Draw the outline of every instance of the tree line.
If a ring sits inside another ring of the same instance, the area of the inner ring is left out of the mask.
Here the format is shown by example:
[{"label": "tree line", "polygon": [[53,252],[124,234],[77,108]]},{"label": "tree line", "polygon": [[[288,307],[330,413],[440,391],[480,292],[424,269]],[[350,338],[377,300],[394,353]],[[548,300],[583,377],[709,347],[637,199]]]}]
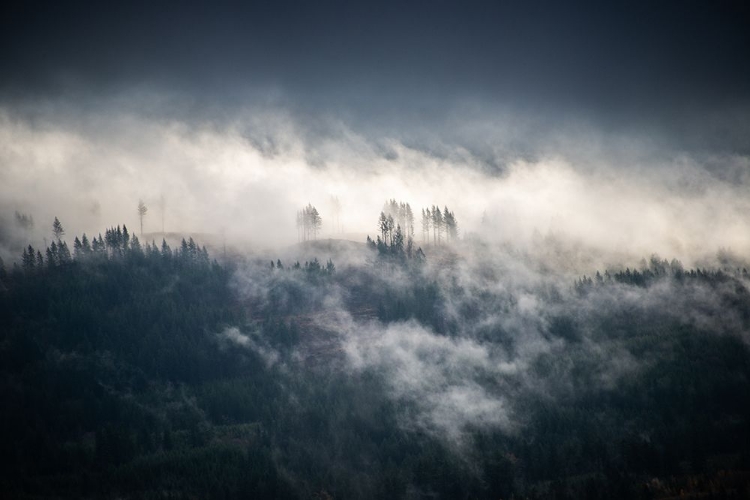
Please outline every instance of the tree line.
[{"label": "tree line", "polygon": [[649,263],[643,262],[640,270],[628,267],[624,270],[614,271],[605,270],[603,273],[596,271],[594,276],[583,276],[574,281],[574,289],[580,294],[584,294],[595,287],[616,284],[622,284],[646,288],[657,282],[667,279],[671,279],[677,282],[682,282],[686,280],[697,280],[713,284],[726,281],[730,279],[748,279],[750,275],[746,268],[724,269],[685,269],[680,261],[676,259],[669,261],[655,255],[650,258]]},{"label": "tree line", "polygon": [[[208,252],[205,246],[201,247],[190,236],[186,241],[183,237],[179,248],[173,251],[164,238],[159,248],[155,241],[142,245],[136,235],[131,235],[126,225],[108,228],[102,237],[101,233],[91,239],[84,233],[79,237],[75,235],[72,255],[66,242],[62,238],[66,232],[56,216],[51,228],[55,239],[45,250],[44,254],[30,244],[24,248],[21,257],[21,268],[16,270],[17,266],[14,262],[14,270],[29,273],[67,265],[75,261],[83,261],[89,259],[111,259],[126,256],[169,259],[173,257],[185,261],[209,264]],[[8,275],[3,263],[0,259],[0,272],[4,275]]]},{"label": "tree line", "polygon": [[442,212],[438,206],[433,205],[422,210],[422,214],[421,223],[423,235],[423,241],[429,242],[430,238],[430,231],[432,230],[433,245],[439,245],[443,241],[455,241],[458,237],[458,222],[454,213],[445,206]]}]

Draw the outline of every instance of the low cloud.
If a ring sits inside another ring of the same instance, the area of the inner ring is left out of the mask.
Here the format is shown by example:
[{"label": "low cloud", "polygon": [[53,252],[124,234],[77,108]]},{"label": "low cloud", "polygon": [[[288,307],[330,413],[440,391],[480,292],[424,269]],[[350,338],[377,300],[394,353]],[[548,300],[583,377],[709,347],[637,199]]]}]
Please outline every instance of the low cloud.
[{"label": "low cloud", "polygon": [[[747,224],[750,205],[746,195],[750,159],[740,155],[692,156],[675,152],[669,157],[651,155],[649,141],[633,139],[629,148],[644,155],[624,156],[616,142],[585,127],[547,145],[545,136],[537,136],[534,157],[509,151],[500,170],[487,169],[482,155],[449,139],[443,145],[450,154],[437,154],[426,144],[440,145],[438,137],[415,141],[404,135],[373,137],[332,117],[321,117],[325,131],[311,135],[311,124],[285,109],[249,108],[221,121],[159,118],[108,101],[99,113],[42,106],[32,114],[11,107],[0,111],[0,138],[5,146],[0,151],[0,197],[6,234],[13,229],[12,216],[15,210],[35,216],[36,226],[30,239],[39,245],[48,234],[52,217],[59,216],[69,235],[97,232],[107,226],[125,223],[132,229],[138,226],[136,206],[140,198],[150,207],[143,226],[149,237],[159,238],[162,226],[161,197],[165,197],[164,226],[167,232],[205,235],[205,240],[267,248],[296,242],[294,215],[298,208],[312,202],[323,215],[323,237],[344,237],[360,241],[377,230],[374,223],[385,199],[407,200],[417,210],[434,204],[447,205],[457,214],[461,234],[533,246],[535,234],[560,238],[605,252],[642,256],[655,252],[693,262],[723,247],[742,252],[750,248]],[[483,145],[505,144],[507,128],[471,115],[454,119],[457,128],[480,127]],[[341,232],[333,228],[331,200],[335,196],[341,201]]]}]

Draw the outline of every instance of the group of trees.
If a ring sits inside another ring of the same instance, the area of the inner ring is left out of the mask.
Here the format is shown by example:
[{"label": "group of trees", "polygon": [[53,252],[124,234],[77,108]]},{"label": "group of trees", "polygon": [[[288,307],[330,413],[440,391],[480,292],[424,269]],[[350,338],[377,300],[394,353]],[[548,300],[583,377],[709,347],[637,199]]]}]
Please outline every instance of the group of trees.
[{"label": "group of trees", "polygon": [[373,241],[368,234],[367,239],[367,247],[378,251],[379,257],[390,257],[399,260],[410,259],[415,258],[419,260],[424,260],[425,256],[421,248],[414,249],[413,239],[409,236],[405,241],[400,226],[396,226],[395,231],[391,231],[387,240],[378,236]]},{"label": "group of trees", "polygon": [[46,262],[40,250],[35,250],[32,245],[29,245],[23,250],[21,258],[21,265],[23,270],[28,273],[43,269],[45,264],[49,267],[53,267],[65,264],[71,262],[71,255],[66,243],[62,241],[59,245],[53,241],[46,249]]},{"label": "group of trees", "polygon": [[[40,250],[35,250],[31,244],[24,248],[21,257],[21,265],[23,270],[28,273],[44,269],[46,263],[47,267],[54,267],[66,264],[72,260],[70,252],[66,242],[62,240],[65,231],[59,219],[55,216],[52,226],[52,231],[54,238],[52,242],[46,249],[45,253],[46,257],[46,261]],[[26,219],[32,221],[34,219]]]},{"label": "group of trees", "polygon": [[379,223],[381,231],[382,232],[384,224],[388,226],[388,229],[392,231],[396,226],[400,226],[403,234],[405,238],[413,238],[415,230],[414,225],[415,220],[414,215],[409,203],[398,201],[391,199],[385,202],[381,213],[381,217]]},{"label": "group of trees", "polygon": [[597,271],[593,277],[583,276],[574,282],[574,289],[580,293],[586,293],[594,287],[613,284],[617,283],[642,287],[647,287],[659,281],[666,279],[671,279],[677,282],[682,282],[686,280],[695,280],[710,283],[724,282],[732,278],[740,278],[747,279],[749,275],[746,268],[724,269],[685,269],[680,261],[676,259],[669,261],[660,259],[654,254],[647,263],[643,261],[640,270],[628,267],[624,270],[610,272],[606,269],[603,274]]},{"label": "group of trees", "polygon": [[[173,251],[166,242],[143,244],[124,226],[113,227],[92,238],[75,236],[70,254],[59,219],[54,225],[50,255],[27,247],[21,257],[31,272],[0,273],[0,399],[2,403],[0,490],[7,498],[401,498],[416,496],[443,498],[613,499],[694,497],[739,498],[747,492],[750,463],[750,352],[743,336],[750,326],[747,271],[687,270],[678,262],[653,258],[643,266],[579,280],[586,287],[602,286],[601,291],[619,292],[615,283],[632,284],[629,295],[656,286],[661,301],[637,310],[613,300],[601,308],[573,293],[554,294],[545,287],[535,296],[556,295],[539,312],[539,328],[549,344],[537,354],[523,354],[526,326],[513,324],[514,298],[504,287],[465,287],[455,274],[468,270],[409,265],[394,279],[365,266],[348,265],[336,272],[332,261],[262,262],[250,277],[262,290],[255,297],[240,296],[232,264],[210,263],[207,251],[188,238]],[[449,389],[466,380],[483,397],[503,397],[516,429],[481,422],[462,431],[459,454],[454,441],[411,422],[421,402],[393,396],[393,370],[381,363],[349,370],[345,361],[348,336],[327,328],[327,318],[344,310],[351,321],[372,321],[377,330],[418,324],[435,336],[417,354],[436,369],[449,360],[436,359],[435,342],[472,354],[476,345],[526,361],[525,370],[466,375],[450,367]],[[409,254],[409,238],[398,222],[390,234],[367,243],[389,262]],[[662,287],[663,279],[701,285],[697,295],[687,286]],[[699,322],[679,312],[703,309]],[[709,319],[725,316],[725,326],[712,327]]]},{"label": "group of trees", "polygon": [[413,258],[424,259],[424,254],[421,248],[415,250],[413,241],[414,227],[414,218],[412,210],[409,204],[393,199],[386,201],[378,219],[378,229],[380,233],[374,241],[367,235],[367,244],[369,248],[377,250],[380,257],[392,257],[400,260]]},{"label": "group of trees", "polygon": [[[383,245],[390,247],[394,245],[405,248],[415,235],[415,218],[414,213],[409,203],[390,198],[384,204],[378,220],[378,229]],[[442,210],[436,205],[422,210],[422,218],[421,223],[424,243],[428,243],[430,239],[430,234],[432,230],[432,243],[437,245],[443,242],[455,241],[458,237],[458,223],[454,213],[446,207]],[[316,239],[318,232],[322,226],[322,219],[314,206],[310,204],[297,212],[296,222],[298,234],[298,241],[306,241],[310,239]],[[341,207],[340,201],[336,197],[332,197],[331,202],[334,224],[340,228],[339,220]]]},{"label": "group of trees", "polygon": [[324,267],[319,261],[316,257],[309,261],[305,261],[304,266],[298,261],[286,268],[285,267],[279,258],[275,263],[272,259],[270,266],[272,270],[278,270],[280,271],[285,269],[296,270],[303,270],[310,274],[333,274],[335,270],[335,266],[331,258],[329,258]]},{"label": "group of trees", "polygon": [[[34,219],[31,215],[15,211],[14,216],[16,225],[20,228],[26,231],[31,231],[34,227]],[[143,234],[143,227],[144,221],[149,209],[142,199],[140,199],[137,208],[137,212],[139,219],[141,237]],[[65,234],[62,225],[57,217],[55,217],[52,231],[55,240],[59,242],[60,238]],[[164,232],[164,213],[166,206],[165,198],[162,195],[159,201],[159,206],[161,211],[162,233]],[[97,212],[100,210],[98,202],[95,202],[93,211]]]},{"label": "group of trees", "polygon": [[458,237],[458,223],[454,213],[449,210],[447,205],[442,212],[438,206],[433,205],[431,208],[429,207],[422,210],[422,217],[421,221],[423,237],[423,241],[429,242],[430,236],[430,232],[432,229],[433,244],[438,245],[445,239],[445,241],[455,241]]},{"label": "group of trees", "polygon": [[317,238],[318,233],[322,227],[322,218],[316,208],[309,203],[307,206],[297,212],[296,221],[298,236],[298,241],[306,241]]},{"label": "group of trees", "polygon": [[104,236],[100,233],[90,240],[84,232],[81,237],[75,236],[72,255],[66,242],[62,238],[65,234],[65,230],[56,216],[52,226],[52,232],[55,237],[54,241],[47,247],[44,255],[30,244],[24,248],[21,257],[21,269],[28,274],[40,271],[45,268],[52,268],[66,265],[75,261],[83,261],[90,259],[114,258],[125,256],[170,258],[177,257],[184,261],[200,262],[207,264],[209,260],[207,249],[196,244],[191,236],[187,241],[183,238],[179,249],[173,251],[164,238],[159,248],[154,240],[142,246],[137,236],[130,234],[126,225],[106,228]]},{"label": "group of trees", "polygon": [[17,226],[25,230],[29,230],[33,229],[34,225],[34,221],[33,216],[15,211],[14,215]]}]

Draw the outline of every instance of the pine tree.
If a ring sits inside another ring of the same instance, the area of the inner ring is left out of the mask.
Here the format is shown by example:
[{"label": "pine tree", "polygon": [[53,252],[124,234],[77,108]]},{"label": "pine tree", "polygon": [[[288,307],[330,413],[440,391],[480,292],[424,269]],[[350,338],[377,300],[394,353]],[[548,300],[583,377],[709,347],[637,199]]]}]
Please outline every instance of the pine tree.
[{"label": "pine tree", "polygon": [[166,258],[167,257],[171,257],[172,255],[171,249],[167,243],[165,239],[163,239],[161,247],[161,255]]},{"label": "pine tree", "polygon": [[407,237],[412,238],[414,237],[414,215],[409,203],[406,203],[405,209],[406,229],[406,233]]},{"label": "pine tree", "polygon": [[71,255],[66,243],[63,241],[58,247],[58,262],[62,265],[67,264],[71,262]]},{"label": "pine tree", "polygon": [[131,251],[136,255],[143,255],[143,254],[140,242],[138,237],[134,235],[132,238],[130,246]]},{"label": "pine tree", "polygon": [[22,255],[22,267],[24,271],[29,272],[34,271],[36,262],[35,257],[35,252],[32,246],[30,245],[26,248],[24,248]]},{"label": "pine tree", "polygon": [[82,249],[83,247],[81,242],[77,236],[76,236],[74,240],[74,250],[73,254],[76,259],[80,259],[82,255],[83,251]]},{"label": "pine tree", "polygon": [[387,217],[385,214],[385,212],[381,211],[380,216],[378,220],[378,228],[381,233],[381,234],[383,241],[385,241],[388,230],[388,224]]},{"label": "pine tree", "polygon": [[82,246],[82,251],[84,254],[88,254],[92,251],[91,246],[89,241],[88,238],[85,233],[82,236],[81,242]]},{"label": "pine tree", "polygon": [[317,238],[318,231],[322,228],[322,218],[315,207],[312,207],[311,212],[311,222],[314,239],[318,239]]},{"label": "pine tree", "polygon": [[143,234],[143,219],[146,214],[149,210],[141,198],[138,203],[138,207],[137,209],[140,221],[140,231],[141,237]]},{"label": "pine tree", "polygon": [[437,227],[437,241],[438,245],[441,241],[441,238],[444,232],[444,220],[443,215],[440,210],[439,207],[435,207],[433,214],[435,222],[434,223]]},{"label": "pine tree", "polygon": [[431,218],[430,209],[428,208],[426,209],[422,209],[422,224],[423,242],[429,242],[429,237],[431,226]]},{"label": "pine tree", "polygon": [[58,265],[58,249],[56,243],[53,241],[46,251],[47,265],[50,269]]},{"label": "pine tree", "polygon": [[391,249],[394,254],[399,255],[403,254],[404,250],[404,238],[402,230],[400,225],[397,225],[394,233],[392,238]]},{"label": "pine tree", "polygon": [[446,236],[446,240],[455,241],[458,236],[458,226],[457,221],[453,212],[449,211],[448,207],[446,205],[444,212],[444,220]]},{"label": "pine tree", "polygon": [[61,223],[57,217],[55,217],[53,222],[52,231],[54,236],[57,241],[60,241],[61,237],[65,235],[65,232],[63,227]]},{"label": "pine tree", "polygon": [[318,232],[322,226],[322,218],[316,208],[309,203],[308,206],[303,208],[301,212],[298,212],[297,219],[298,230],[302,228],[302,240],[306,241],[311,238],[316,239]]}]

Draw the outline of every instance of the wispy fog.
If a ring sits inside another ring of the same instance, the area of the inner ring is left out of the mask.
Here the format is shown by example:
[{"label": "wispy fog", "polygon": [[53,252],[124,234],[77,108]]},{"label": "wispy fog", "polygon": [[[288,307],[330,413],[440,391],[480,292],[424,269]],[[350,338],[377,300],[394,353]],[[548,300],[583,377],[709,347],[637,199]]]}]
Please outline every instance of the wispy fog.
[{"label": "wispy fog", "polygon": [[[367,131],[329,115],[320,115],[317,123],[280,106],[262,106],[205,118],[191,116],[155,118],[159,111],[183,101],[133,93],[130,106],[122,95],[93,109],[50,104],[21,108],[6,107],[0,114],[0,168],[4,258],[11,258],[25,240],[42,242],[55,215],[59,217],[69,235],[102,231],[102,227],[124,223],[132,229],[138,227],[137,202],[142,198],[150,210],[144,220],[144,232],[159,239],[162,231],[161,197],[165,202],[164,229],[167,233],[202,234],[211,245],[225,239],[232,244],[265,248],[296,243],[295,211],[311,202],[323,216],[322,236],[360,241],[376,231],[376,218],[386,198],[408,201],[417,211],[428,205],[448,205],[457,215],[461,236],[477,234],[488,239],[520,245],[535,244],[535,238],[552,236],[606,253],[613,252],[639,258],[655,252],[690,263],[723,247],[742,252],[750,246],[748,184],[750,159],[738,154],[692,154],[676,149],[657,149],[654,137],[608,135],[578,121],[553,132],[509,115],[492,118],[471,107],[435,126],[436,134],[413,136],[396,127],[392,133]],[[12,216],[15,211],[33,216],[35,224],[31,233],[19,235]],[[341,200],[340,231],[333,227],[331,197]]]}]

